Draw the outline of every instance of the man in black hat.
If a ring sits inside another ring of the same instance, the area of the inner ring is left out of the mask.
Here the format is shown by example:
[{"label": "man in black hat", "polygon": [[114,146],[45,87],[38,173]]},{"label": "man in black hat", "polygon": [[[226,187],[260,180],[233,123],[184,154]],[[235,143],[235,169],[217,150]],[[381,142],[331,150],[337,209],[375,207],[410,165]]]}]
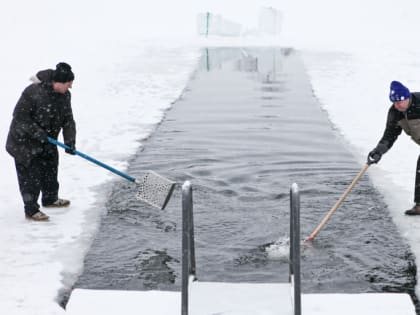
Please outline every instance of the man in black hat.
[{"label": "man in black hat", "polygon": [[48,142],[48,137],[56,139],[62,129],[65,144],[71,147],[66,152],[74,155],[76,135],[76,129],[71,106],[71,95],[69,90],[72,86],[74,75],[70,66],[64,62],[57,64],[55,70],[49,69],[38,72],[32,79],[33,83],[24,90],[15,107],[6,145],[6,150],[15,160],[16,168],[20,191],[23,199],[26,218],[37,221],[46,221],[50,218],[41,211],[38,202],[39,196],[42,192],[42,206],[47,207],[67,207],[71,201],[58,198],[59,183],[57,179],[58,171],[58,151],[56,146]]}]

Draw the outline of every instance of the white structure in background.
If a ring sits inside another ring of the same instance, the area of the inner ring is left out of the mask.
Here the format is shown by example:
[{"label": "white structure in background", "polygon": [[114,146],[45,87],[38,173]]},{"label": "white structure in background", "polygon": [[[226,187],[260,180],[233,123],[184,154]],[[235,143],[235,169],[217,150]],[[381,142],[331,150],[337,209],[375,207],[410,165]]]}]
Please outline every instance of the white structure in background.
[{"label": "white structure in background", "polygon": [[228,36],[241,36],[242,26],[239,24],[225,19],[220,15],[216,15],[207,11],[206,13],[202,13],[198,14],[197,19],[197,26],[198,34],[205,36],[211,35]]},{"label": "white structure in background", "polygon": [[279,35],[281,30],[282,17],[282,13],[278,10],[271,7],[263,7],[260,9],[259,24],[259,33],[261,34],[274,35]]}]

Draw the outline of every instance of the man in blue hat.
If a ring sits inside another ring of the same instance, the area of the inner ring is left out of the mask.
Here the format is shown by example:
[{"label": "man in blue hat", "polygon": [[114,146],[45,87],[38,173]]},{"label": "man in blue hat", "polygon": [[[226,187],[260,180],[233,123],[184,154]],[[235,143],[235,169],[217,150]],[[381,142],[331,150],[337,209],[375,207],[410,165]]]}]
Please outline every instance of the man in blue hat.
[{"label": "man in blue hat", "polygon": [[[410,93],[409,89],[401,83],[397,81],[391,81],[389,99],[393,103],[388,112],[386,128],[382,137],[377,146],[368,154],[367,163],[369,164],[378,163],[384,153],[386,153],[392,146],[400,134],[404,130],[406,134],[410,136],[413,141],[420,145],[420,93]],[[405,215],[420,215],[420,155],[417,162],[414,199],[415,204],[412,209],[405,211]]]}]

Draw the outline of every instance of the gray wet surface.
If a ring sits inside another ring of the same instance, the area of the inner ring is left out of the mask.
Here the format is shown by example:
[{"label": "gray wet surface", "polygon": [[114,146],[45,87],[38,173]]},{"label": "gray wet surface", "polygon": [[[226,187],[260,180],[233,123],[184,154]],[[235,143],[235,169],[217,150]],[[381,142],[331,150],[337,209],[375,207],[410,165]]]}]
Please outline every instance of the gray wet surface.
[{"label": "gray wet surface", "polygon": [[[356,163],[314,96],[299,53],[291,49],[259,48],[213,48],[204,50],[201,61],[184,94],[167,113],[163,121],[131,162],[127,173],[135,177],[149,168],[180,183],[189,179],[193,185],[195,231],[198,279],[243,282],[268,282],[287,281],[288,265],[286,261],[269,259],[266,247],[289,234],[289,187],[295,181],[301,189],[301,224],[302,238],[309,235],[363,167]],[[304,292],[414,292],[416,270],[412,254],[397,230],[380,195],[371,185],[368,176],[364,176],[313,243],[302,250],[302,284]],[[114,184],[99,231],[86,258],[84,272],[74,287],[100,289],[146,290],[150,289],[179,290],[181,281],[181,215],[180,184],[176,189],[166,209],[161,212],[135,200],[135,187],[129,182],[119,181]]]}]

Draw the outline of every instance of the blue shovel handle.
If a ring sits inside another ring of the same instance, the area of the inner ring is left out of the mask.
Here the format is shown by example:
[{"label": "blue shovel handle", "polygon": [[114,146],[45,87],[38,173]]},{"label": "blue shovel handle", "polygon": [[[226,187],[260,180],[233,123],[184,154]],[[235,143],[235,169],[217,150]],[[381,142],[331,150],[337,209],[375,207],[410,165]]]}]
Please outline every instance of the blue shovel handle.
[{"label": "blue shovel handle", "polygon": [[[128,180],[132,182],[136,182],[136,179],[114,168],[83,153],[79,151],[75,150],[73,150],[74,153],[79,156],[106,169]],[[53,144],[62,147],[62,148],[71,150],[71,148],[63,143],[60,142],[55,139],[48,137],[48,141]]]}]

